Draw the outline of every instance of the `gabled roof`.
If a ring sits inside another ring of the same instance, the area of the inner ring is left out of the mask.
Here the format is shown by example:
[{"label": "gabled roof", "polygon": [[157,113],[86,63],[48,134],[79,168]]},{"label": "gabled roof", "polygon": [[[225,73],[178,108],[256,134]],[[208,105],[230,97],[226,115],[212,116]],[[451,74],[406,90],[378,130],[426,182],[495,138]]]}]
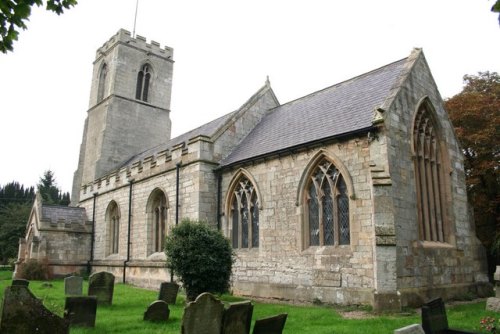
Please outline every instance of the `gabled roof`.
[{"label": "gabled roof", "polygon": [[221,164],[223,167],[239,162],[248,160],[325,139],[332,138],[372,128],[373,124],[374,109],[381,107],[389,96],[393,86],[398,83],[398,79],[403,72],[408,57],[398,61],[316,92],[272,109],[262,120]]},{"label": "gabled roof", "polygon": [[75,222],[83,224],[87,221],[85,208],[54,205],[41,204],[41,220],[46,221],[50,221],[55,223],[59,221],[63,220],[67,222]]}]

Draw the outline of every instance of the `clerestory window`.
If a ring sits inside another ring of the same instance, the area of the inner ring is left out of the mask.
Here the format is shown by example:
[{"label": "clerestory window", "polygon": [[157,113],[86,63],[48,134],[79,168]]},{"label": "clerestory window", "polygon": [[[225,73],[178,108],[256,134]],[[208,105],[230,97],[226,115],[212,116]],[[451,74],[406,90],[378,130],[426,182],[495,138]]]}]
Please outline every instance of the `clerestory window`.
[{"label": "clerestory window", "polygon": [[445,205],[446,201],[445,196],[445,174],[443,170],[443,158],[440,146],[440,136],[433,112],[428,103],[423,103],[417,111],[414,123],[413,136],[414,161],[416,181],[417,205],[419,227],[421,240],[444,242],[446,241],[445,228]]},{"label": "clerestory window", "polygon": [[233,248],[257,248],[259,245],[259,202],[255,187],[247,177],[241,176],[238,180],[233,192],[230,206],[231,210],[230,215],[230,219],[232,227],[232,231],[231,236]]},{"label": "clerestory window", "polygon": [[323,246],[346,245],[350,245],[349,200],[346,183],[339,171],[330,160],[323,159],[317,166],[311,175],[305,191],[305,199],[306,233],[308,233],[306,239],[306,246]]},{"label": "clerestory window", "polygon": [[137,79],[136,94],[136,99],[142,100],[143,101],[148,102],[149,89],[150,85],[151,75],[151,69],[149,64],[144,64],[141,69],[138,73]]}]

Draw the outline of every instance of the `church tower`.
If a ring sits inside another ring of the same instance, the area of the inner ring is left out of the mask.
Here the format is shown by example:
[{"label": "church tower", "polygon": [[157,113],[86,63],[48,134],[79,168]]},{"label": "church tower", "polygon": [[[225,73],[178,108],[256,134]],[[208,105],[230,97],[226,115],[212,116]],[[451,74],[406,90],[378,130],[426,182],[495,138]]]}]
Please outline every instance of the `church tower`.
[{"label": "church tower", "polygon": [[129,158],[147,149],[168,141],[171,133],[170,109],[173,63],[173,49],[169,47],[160,48],[159,43],[152,41],[148,45],[145,38],[140,36],[133,38],[128,31],[122,29],[97,50],[94,64],[88,113],[85,123],[79,158],[78,167],[74,175],[72,194],[72,205],[79,203],[79,196],[81,187],[108,173]]}]

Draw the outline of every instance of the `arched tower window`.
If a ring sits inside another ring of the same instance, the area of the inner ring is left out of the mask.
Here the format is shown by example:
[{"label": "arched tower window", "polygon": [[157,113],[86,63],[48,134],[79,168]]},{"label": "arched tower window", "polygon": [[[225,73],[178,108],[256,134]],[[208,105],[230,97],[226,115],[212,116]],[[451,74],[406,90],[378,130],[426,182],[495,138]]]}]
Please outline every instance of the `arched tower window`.
[{"label": "arched tower window", "polygon": [[413,145],[417,200],[417,207],[420,236],[420,240],[446,242],[445,225],[445,216],[446,212],[445,207],[446,200],[445,183],[445,174],[443,168],[443,156],[440,146],[441,141],[437,123],[434,116],[433,110],[426,100],[420,106],[415,116],[413,132]]},{"label": "arched tower window", "polygon": [[230,214],[229,214],[232,233],[231,236],[233,248],[257,248],[259,245],[259,201],[255,187],[251,181],[246,176],[242,175],[236,180],[236,185],[233,189],[230,201]]},{"label": "arched tower window", "polygon": [[151,75],[151,68],[149,64],[144,64],[141,69],[138,73],[137,79],[136,94],[136,99],[138,99],[146,102],[148,101],[148,97]]},{"label": "arched tower window", "polygon": [[148,253],[162,252],[164,248],[164,243],[166,235],[168,212],[167,199],[163,191],[159,189],[155,189],[149,197],[147,208],[149,237],[148,248],[149,249]]},{"label": "arched tower window", "polygon": [[107,72],[107,65],[105,64],[103,64],[100,71],[99,78],[98,87],[97,98],[97,102],[99,102],[103,100],[104,96],[106,82]]},{"label": "arched tower window", "polygon": [[349,198],[346,184],[343,177],[333,163],[324,157],[319,163],[310,176],[309,180],[306,184],[306,191],[304,191],[306,232],[308,234],[305,239],[306,246],[319,246],[350,245]]},{"label": "arched tower window", "polygon": [[108,227],[108,254],[119,254],[119,240],[120,218],[120,214],[118,206],[116,202],[112,201],[108,206],[106,215],[106,219]]}]

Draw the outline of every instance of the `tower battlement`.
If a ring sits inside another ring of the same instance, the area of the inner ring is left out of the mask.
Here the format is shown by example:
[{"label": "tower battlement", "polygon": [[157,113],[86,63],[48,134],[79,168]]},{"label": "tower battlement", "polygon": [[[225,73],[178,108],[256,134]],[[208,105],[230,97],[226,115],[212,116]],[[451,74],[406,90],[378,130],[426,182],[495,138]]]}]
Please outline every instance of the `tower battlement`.
[{"label": "tower battlement", "polygon": [[118,43],[128,44],[133,47],[136,47],[140,49],[145,50],[149,53],[159,56],[159,57],[170,58],[173,56],[173,48],[166,46],[163,48],[161,48],[160,43],[152,40],[148,44],[145,37],[138,35],[134,38],[132,37],[130,32],[124,29],[121,29],[98,49],[97,48],[96,55],[96,59],[100,58],[104,54],[105,54]]}]

